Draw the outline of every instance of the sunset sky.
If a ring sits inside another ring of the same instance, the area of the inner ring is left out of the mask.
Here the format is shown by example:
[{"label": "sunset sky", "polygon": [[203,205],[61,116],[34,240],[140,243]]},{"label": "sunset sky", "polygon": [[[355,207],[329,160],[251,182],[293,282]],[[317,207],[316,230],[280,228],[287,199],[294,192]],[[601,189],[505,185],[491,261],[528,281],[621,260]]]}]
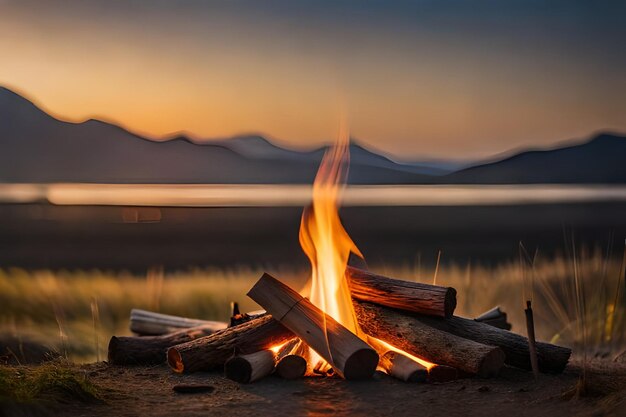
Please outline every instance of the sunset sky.
[{"label": "sunset sky", "polygon": [[74,121],[95,117],[117,122],[134,131],[159,137],[183,130],[198,138],[222,137],[256,131],[293,147],[311,147],[334,138],[340,117],[347,115],[353,137],[402,159],[430,157],[476,158],[523,146],[546,145],[572,138],[583,138],[599,130],[626,131],[626,2],[622,1],[330,1],[170,1],[160,0],[102,1],[0,0],[0,84],[22,93],[58,117]]}]

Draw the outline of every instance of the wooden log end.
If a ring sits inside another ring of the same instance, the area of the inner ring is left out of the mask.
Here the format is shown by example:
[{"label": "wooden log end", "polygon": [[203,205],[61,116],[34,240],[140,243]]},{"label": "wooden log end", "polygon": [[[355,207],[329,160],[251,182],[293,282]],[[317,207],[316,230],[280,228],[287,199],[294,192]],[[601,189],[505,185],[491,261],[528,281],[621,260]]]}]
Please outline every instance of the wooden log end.
[{"label": "wooden log end", "polygon": [[423,382],[427,381],[428,377],[428,371],[425,369],[416,369],[409,375],[406,381],[412,383]]},{"label": "wooden log end", "polygon": [[441,365],[436,365],[429,368],[428,373],[427,381],[433,383],[440,383],[453,381],[458,379],[459,377],[457,369],[449,366]]},{"label": "wooden log end", "polygon": [[360,349],[354,352],[346,361],[344,369],[344,378],[347,380],[357,380],[371,378],[375,371],[379,361],[379,356],[375,350],[371,348],[363,348],[365,349]]},{"label": "wooden log end", "polygon": [[225,375],[227,378],[239,383],[247,383],[251,382],[252,372],[252,367],[250,362],[241,357],[233,357],[226,362],[224,367]]},{"label": "wooden log end", "polygon": [[177,349],[174,347],[172,347],[167,350],[167,362],[170,367],[174,371],[178,373],[182,373],[186,370],[181,356]]},{"label": "wooden log end", "polygon": [[119,352],[118,346],[119,342],[119,338],[115,336],[112,336],[109,342],[108,347],[108,362],[115,365],[120,363],[117,353],[118,352]]},{"label": "wooden log end", "polygon": [[302,377],[306,374],[307,366],[307,361],[303,356],[290,354],[283,357],[278,363],[276,367],[276,374],[285,379],[289,380],[298,379]]},{"label": "wooden log end", "polygon": [[457,293],[456,289],[452,287],[448,287],[445,294],[444,303],[444,314],[446,318],[452,317],[456,308],[457,304]]},{"label": "wooden log end", "polygon": [[494,347],[489,353],[485,355],[480,366],[480,368],[477,374],[479,377],[488,378],[498,376],[499,373],[504,364],[505,360],[505,353],[499,347]]}]

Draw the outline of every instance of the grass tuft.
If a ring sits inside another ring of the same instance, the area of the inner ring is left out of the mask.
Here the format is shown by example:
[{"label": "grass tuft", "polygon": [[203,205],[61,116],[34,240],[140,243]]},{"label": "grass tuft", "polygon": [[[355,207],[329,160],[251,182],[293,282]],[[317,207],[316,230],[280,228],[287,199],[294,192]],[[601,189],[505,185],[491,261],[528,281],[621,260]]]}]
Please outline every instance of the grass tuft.
[{"label": "grass tuft", "polygon": [[41,405],[54,404],[64,404],[76,401],[87,403],[96,403],[102,401],[98,388],[90,381],[85,373],[79,370],[77,366],[65,360],[59,360],[32,367],[20,366],[0,366],[0,404],[37,404]]}]

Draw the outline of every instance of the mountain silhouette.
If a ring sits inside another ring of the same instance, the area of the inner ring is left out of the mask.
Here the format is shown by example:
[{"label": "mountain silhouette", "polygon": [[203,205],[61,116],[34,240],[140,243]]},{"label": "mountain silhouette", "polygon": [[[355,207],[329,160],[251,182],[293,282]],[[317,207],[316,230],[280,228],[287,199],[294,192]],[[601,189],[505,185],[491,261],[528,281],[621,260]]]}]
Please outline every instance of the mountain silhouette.
[{"label": "mountain silhouette", "polygon": [[[8,89],[0,87],[0,182],[13,183],[85,182],[94,183],[312,183],[326,147],[304,152],[283,148],[258,135],[247,135],[221,139],[197,141],[181,134],[166,140],[155,140],[131,132],[115,124],[93,119],[78,123],[61,121],[49,115],[30,101]],[[441,164],[401,164],[353,142],[351,146],[351,162],[348,181],[353,184],[514,183],[626,183],[626,137],[604,133],[585,143],[552,150],[540,150],[523,152],[502,160],[451,172],[444,160]]]},{"label": "mountain silhouette", "polygon": [[600,133],[590,140],[580,144],[549,150],[537,150],[525,151],[499,161],[471,167],[452,173],[440,179],[445,182],[465,184],[480,183],[484,184],[551,183],[626,183],[626,137],[610,133]]}]

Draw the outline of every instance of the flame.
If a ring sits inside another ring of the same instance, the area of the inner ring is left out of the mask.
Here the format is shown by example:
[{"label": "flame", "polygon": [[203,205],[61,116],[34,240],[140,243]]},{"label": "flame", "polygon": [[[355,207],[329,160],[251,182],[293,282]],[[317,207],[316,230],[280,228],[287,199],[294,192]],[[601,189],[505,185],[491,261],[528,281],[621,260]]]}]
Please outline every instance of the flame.
[{"label": "flame", "polygon": [[[345,187],[349,165],[349,132],[343,125],[336,144],[327,150],[322,160],[313,185],[311,206],[305,209],[302,216],[299,237],[300,243],[311,264],[312,271],[307,290],[311,302],[366,342],[368,338],[359,327],[353,305],[345,273],[349,257],[351,253],[363,258],[363,256],[342,225],[338,210],[342,193]],[[309,374],[318,374],[327,372],[333,367],[315,352],[310,349],[308,351]],[[405,352],[379,339],[374,339],[380,342],[377,346],[385,351],[392,350],[402,353],[430,369],[432,364]]]},{"label": "flame", "polygon": [[[340,197],[345,185],[349,163],[349,135],[347,129],[341,128],[337,143],[326,151],[321,163],[313,185],[311,206],[305,209],[302,216],[299,239],[303,250],[311,262],[312,272],[310,282],[309,297],[311,302],[358,336],[364,337],[358,325],[345,275],[348,259],[351,253],[362,257],[361,253],[345,230],[339,217],[338,210]],[[311,362],[316,369],[329,368],[315,352],[310,352]]]}]

